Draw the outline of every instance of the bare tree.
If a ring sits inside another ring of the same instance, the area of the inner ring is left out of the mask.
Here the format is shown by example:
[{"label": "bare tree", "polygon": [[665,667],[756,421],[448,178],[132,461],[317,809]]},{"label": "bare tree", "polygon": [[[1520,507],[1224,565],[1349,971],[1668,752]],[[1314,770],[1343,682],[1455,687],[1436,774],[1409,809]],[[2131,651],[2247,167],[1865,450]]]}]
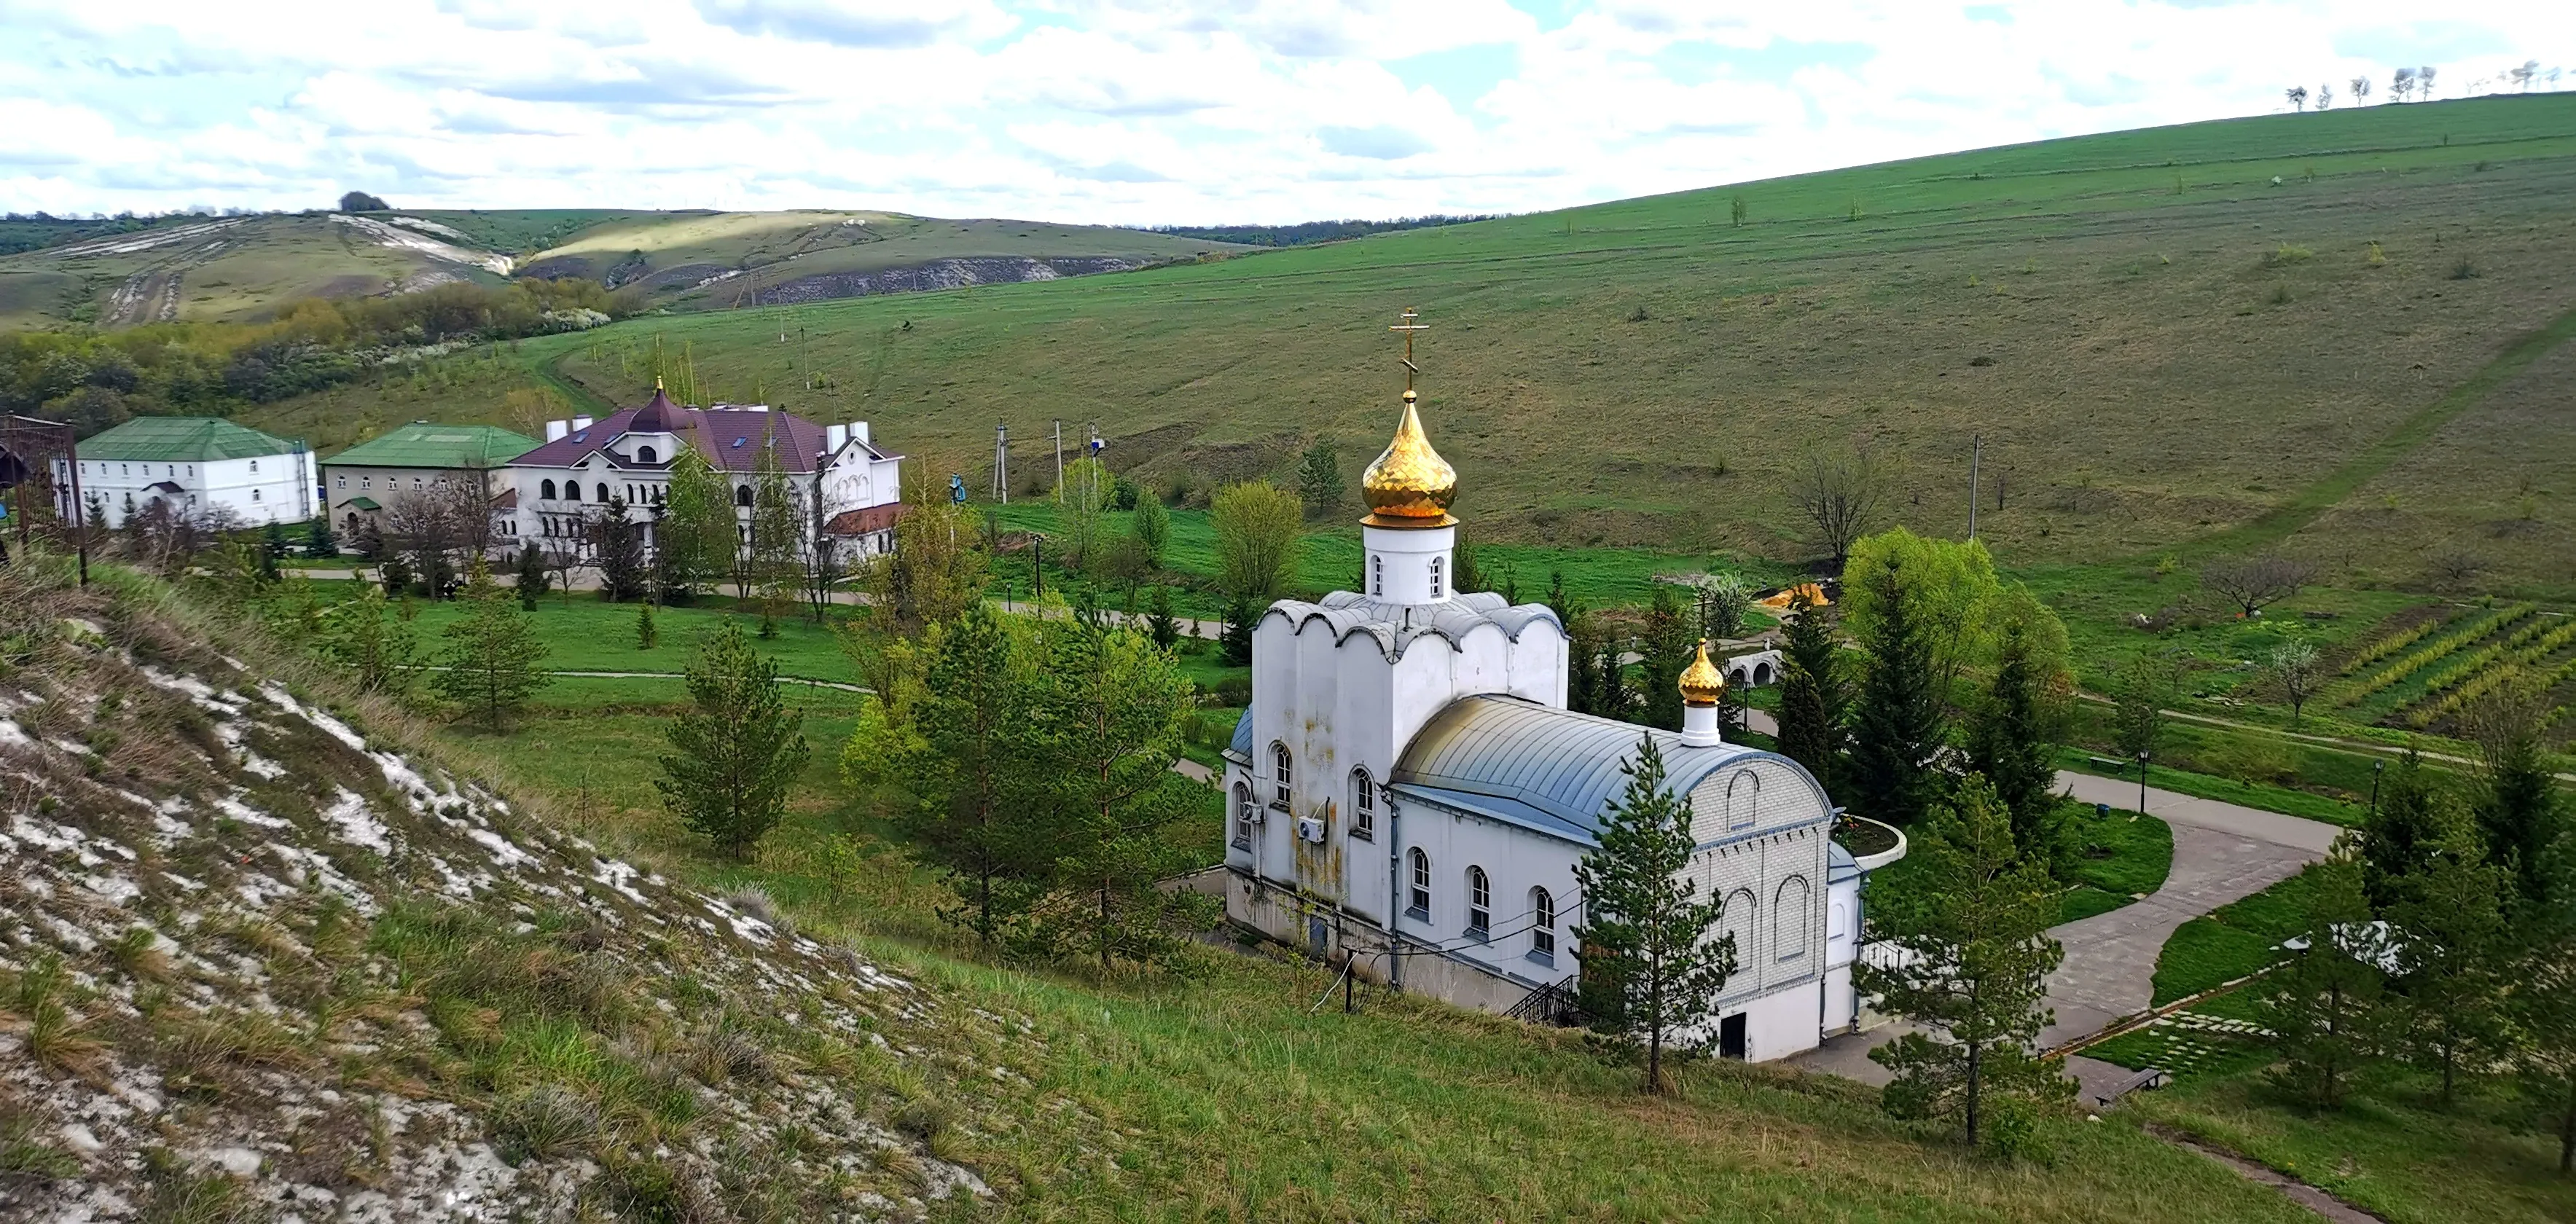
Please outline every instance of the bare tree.
[{"label": "bare tree", "polygon": [[1864,446],[1855,446],[1847,453],[1811,452],[1791,481],[1790,496],[1816,533],[1820,544],[1827,549],[1837,570],[1847,561],[1852,544],[1869,530],[1889,492],[1893,472]]},{"label": "bare tree", "polygon": [[2246,617],[2257,616],[2263,607],[2293,595],[2316,578],[2316,567],[2310,562],[2273,553],[2244,557],[2224,558],[2208,563],[2200,573],[2203,586],[2232,601]]},{"label": "bare tree", "polygon": [[552,584],[561,599],[568,601],[575,576],[584,563],[580,537],[553,537],[544,540],[541,551],[545,566],[553,577]]},{"label": "bare tree", "polygon": [[455,497],[443,486],[390,495],[383,512],[382,534],[387,552],[402,556],[432,599],[444,598],[450,580],[458,572],[454,556],[463,543],[463,528]]},{"label": "bare tree", "polygon": [[2456,591],[2467,587],[2485,567],[2485,559],[2468,550],[2453,549],[2436,556],[2429,565],[2429,575],[2440,589]]},{"label": "bare tree", "polygon": [[2401,67],[2394,71],[2390,88],[2391,96],[2400,103],[2411,101],[2418,84],[2417,70],[2412,67]]},{"label": "bare tree", "polygon": [[433,487],[448,501],[460,548],[471,558],[490,559],[499,531],[499,516],[493,505],[486,465],[478,461],[471,462],[461,471],[437,478]]},{"label": "bare tree", "polygon": [[2294,106],[2297,110],[2303,112],[2308,98],[2308,89],[2304,86],[2292,86],[2285,90],[2285,96]]},{"label": "bare tree", "polygon": [[2334,101],[2334,88],[2331,81],[2320,85],[2315,92],[2314,97],[2315,110],[2323,111],[2329,109]]},{"label": "bare tree", "polygon": [[2358,105],[2366,103],[2373,86],[2372,79],[2365,75],[2352,78],[2348,83],[2354,103]]},{"label": "bare tree", "polygon": [[2434,94],[2437,70],[2434,66],[2427,65],[2419,68],[2416,75],[2416,89],[2423,100],[2431,100]]},{"label": "bare tree", "polygon": [[2539,75],[2540,66],[2536,60],[2528,60],[2509,71],[2508,76],[2521,91],[2527,93],[2535,77]]}]

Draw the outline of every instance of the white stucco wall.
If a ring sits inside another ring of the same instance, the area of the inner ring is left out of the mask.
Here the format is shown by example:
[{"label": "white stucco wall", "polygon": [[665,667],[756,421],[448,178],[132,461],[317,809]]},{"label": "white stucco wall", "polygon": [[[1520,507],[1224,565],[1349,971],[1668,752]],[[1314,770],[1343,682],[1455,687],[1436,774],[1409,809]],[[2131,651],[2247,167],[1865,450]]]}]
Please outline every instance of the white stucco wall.
[{"label": "white stucco wall", "polygon": [[[109,527],[121,528],[127,519],[126,502],[130,496],[137,513],[158,496],[175,502],[175,510],[205,512],[226,507],[246,525],[306,522],[312,515],[319,474],[312,453],[288,451],[265,456],[201,462],[82,458],[80,478],[82,500],[96,499],[104,508]],[[58,495],[69,501],[69,471],[59,458],[54,463]],[[150,487],[161,482],[176,485],[182,492],[173,496],[155,491]]]}]

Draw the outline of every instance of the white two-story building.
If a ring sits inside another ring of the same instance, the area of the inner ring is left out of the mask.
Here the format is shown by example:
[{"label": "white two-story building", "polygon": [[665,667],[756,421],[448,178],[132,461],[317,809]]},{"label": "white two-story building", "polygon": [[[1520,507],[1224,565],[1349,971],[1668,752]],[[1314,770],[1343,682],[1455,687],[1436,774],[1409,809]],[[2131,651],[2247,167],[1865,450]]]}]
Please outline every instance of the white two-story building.
[{"label": "white two-story building", "polygon": [[75,447],[82,506],[73,505],[69,462],[57,458],[52,465],[59,515],[86,517],[93,506],[103,513],[107,527],[119,528],[158,501],[183,516],[229,519],[246,526],[302,523],[314,515],[319,484],[314,457],[302,442],[282,439],[219,418],[139,417],[79,441]]},{"label": "white two-story building", "polygon": [[667,502],[670,469],[682,446],[694,447],[730,485],[739,518],[748,530],[761,455],[774,452],[805,522],[816,525],[818,535],[833,538],[842,561],[892,549],[894,520],[902,513],[900,457],[874,448],[866,422],[820,425],[764,405],[694,408],[676,404],[658,387],[648,403],[600,418],[579,417],[547,423],[545,442],[510,462],[507,472],[518,536],[574,544],[586,538],[586,523],[616,504],[645,529],[648,550],[655,508]]}]

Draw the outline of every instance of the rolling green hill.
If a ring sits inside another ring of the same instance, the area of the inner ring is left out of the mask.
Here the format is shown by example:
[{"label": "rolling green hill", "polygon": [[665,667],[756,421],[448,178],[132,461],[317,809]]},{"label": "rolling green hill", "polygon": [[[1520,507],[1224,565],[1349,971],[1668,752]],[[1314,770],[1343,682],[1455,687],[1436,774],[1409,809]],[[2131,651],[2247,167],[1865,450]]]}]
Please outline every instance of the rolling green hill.
[{"label": "rolling green hill", "polygon": [[364,214],[290,214],[168,219],[132,232],[89,235],[0,258],[0,329],[90,323],[112,327],[171,320],[254,321],[303,296],[346,297],[402,291],[460,279],[494,280],[505,275],[579,276],[639,288],[645,305],[689,310],[1037,279],[1123,269],[1232,249],[1222,242],[1124,229],[999,220],[947,220],[872,212],[657,212],[606,210],[398,210]]},{"label": "rolling green hill", "polygon": [[2576,315],[2576,96],[2554,95],[2377,107],[2216,122],[1976,151],[1097,278],[642,320],[261,411],[258,423],[332,443],[388,419],[499,420],[514,388],[628,403],[650,388],[652,345],[688,346],[703,384],[831,419],[871,418],[879,437],[981,488],[996,419],[1030,442],[1017,473],[1049,468],[1035,441],[1055,418],[1103,428],[1113,465],[1151,477],[1286,475],[1305,444],[1330,441],[1353,477],[1391,428],[1398,374],[1385,324],[1407,305],[1424,311],[1425,402],[1434,439],[1463,472],[1462,512],[1484,536],[1572,546],[1645,543],[1813,556],[1783,489],[1804,454],[1865,444],[1904,465],[1890,517],[1953,535],[1964,526],[1971,438],[1984,440],[1982,534],[2020,564],[2289,543],[2349,583],[2415,582],[2442,557],[2465,555],[2506,584],[2564,590],[2576,421],[2562,410]]}]

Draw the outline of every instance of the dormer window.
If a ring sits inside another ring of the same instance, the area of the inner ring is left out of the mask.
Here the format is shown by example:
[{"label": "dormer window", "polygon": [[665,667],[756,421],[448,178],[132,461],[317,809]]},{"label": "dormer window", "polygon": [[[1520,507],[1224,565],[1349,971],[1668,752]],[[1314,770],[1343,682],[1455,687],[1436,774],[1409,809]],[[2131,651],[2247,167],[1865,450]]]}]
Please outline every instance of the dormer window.
[{"label": "dormer window", "polygon": [[649,464],[657,461],[656,449],[648,445],[636,447],[635,456],[637,462]]}]

